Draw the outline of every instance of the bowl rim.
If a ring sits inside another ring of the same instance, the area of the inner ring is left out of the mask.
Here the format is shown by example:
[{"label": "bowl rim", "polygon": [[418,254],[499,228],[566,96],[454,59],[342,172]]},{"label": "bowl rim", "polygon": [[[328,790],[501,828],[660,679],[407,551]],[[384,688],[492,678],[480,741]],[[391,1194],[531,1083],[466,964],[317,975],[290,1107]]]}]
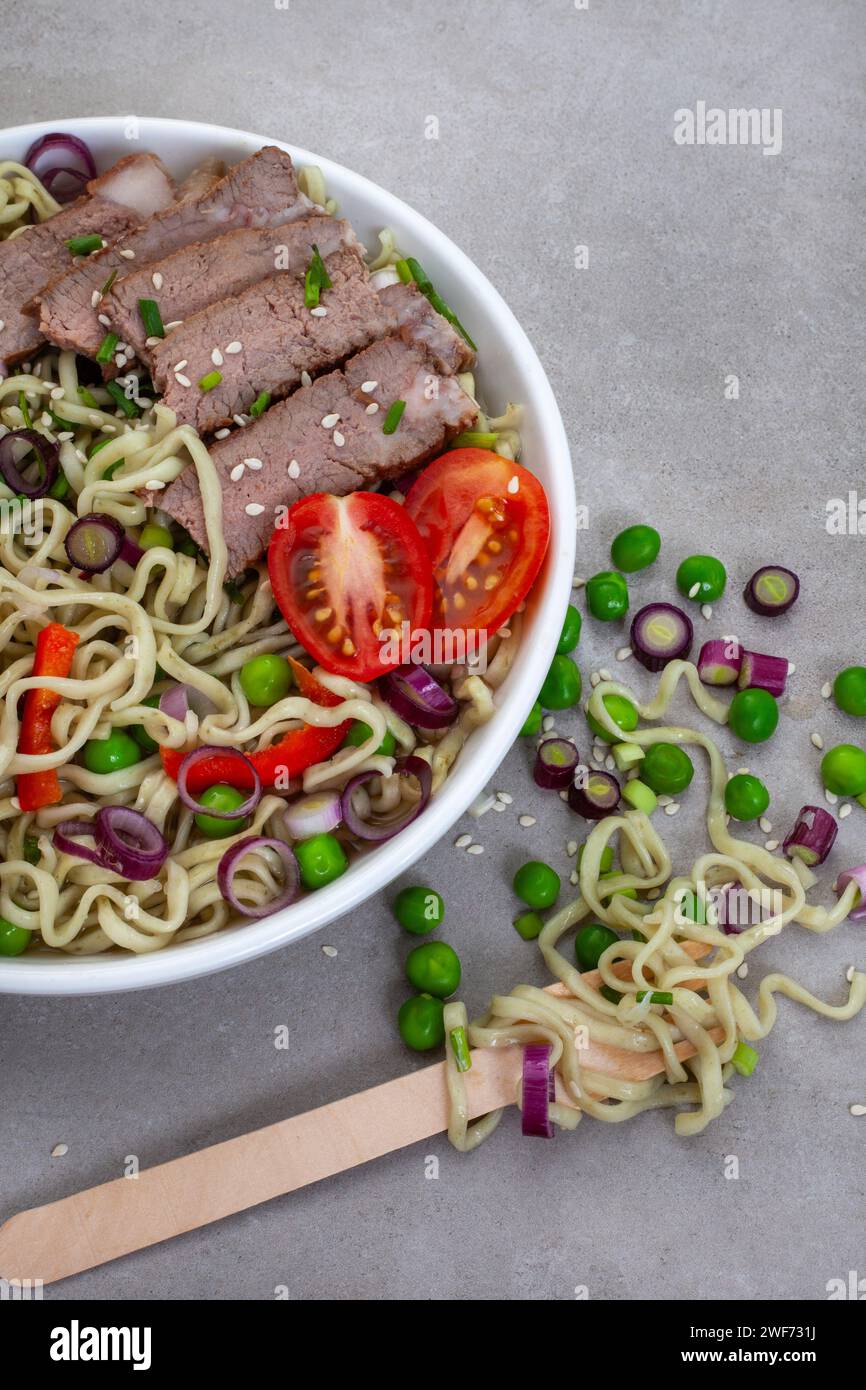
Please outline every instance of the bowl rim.
[{"label": "bowl rim", "polygon": [[[424,814],[391,842],[355,863],[352,873],[270,917],[147,953],[0,959],[0,994],[68,996],[139,990],[199,978],[248,962],[307,936],[339,918],[389,884],[446,835],[490,779],[513,742],[538,692],[538,675],[553,657],[572,583],[575,546],[575,489],[568,441],[553,391],[529,339],[497,290],[462,250],[420,212],[371,180],[326,157],[274,137],[208,122],[141,116],[136,118],[139,140],[172,163],[172,154],[159,147],[160,134],[178,144],[205,137],[251,150],[270,143],[288,152],[297,164],[317,164],[340,198],[357,196],[381,210],[381,226],[395,222],[448,267],[448,274],[470,285],[482,304],[488,326],[519,363],[519,373],[536,405],[540,449],[550,460],[551,544],[533,604],[533,661],[516,664],[509,675],[507,693],[490,723],[476,731],[474,757],[459,761]],[[0,151],[14,142],[20,150],[49,130],[67,130],[104,144],[122,134],[129,115],[51,119],[0,129]]]}]

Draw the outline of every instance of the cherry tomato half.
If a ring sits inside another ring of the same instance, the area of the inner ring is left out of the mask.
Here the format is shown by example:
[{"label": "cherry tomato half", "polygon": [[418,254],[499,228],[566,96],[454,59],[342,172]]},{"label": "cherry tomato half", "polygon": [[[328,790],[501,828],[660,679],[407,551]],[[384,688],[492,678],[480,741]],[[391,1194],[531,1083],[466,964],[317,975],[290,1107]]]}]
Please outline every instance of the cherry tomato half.
[{"label": "cherry tomato half", "polygon": [[549,510],[544,490],[532,473],[512,461],[482,448],[459,448],[445,453],[426,467],[409,491],[404,508],[417,526],[433,567],[434,585],[433,622],[437,630],[476,631],[479,645],[503,625],[522,602],[541,568],[549,540]]},{"label": "cherry tomato half", "polygon": [[401,635],[402,624],[408,621],[410,634],[429,629],[433,595],[431,564],[417,529],[404,507],[377,493],[357,492],[343,498],[321,493],[301,499],[291,507],[282,525],[275,530],[268,550],[268,568],[276,602],[298,640],[324,669],[365,683],[400,664],[399,643],[386,638]]}]

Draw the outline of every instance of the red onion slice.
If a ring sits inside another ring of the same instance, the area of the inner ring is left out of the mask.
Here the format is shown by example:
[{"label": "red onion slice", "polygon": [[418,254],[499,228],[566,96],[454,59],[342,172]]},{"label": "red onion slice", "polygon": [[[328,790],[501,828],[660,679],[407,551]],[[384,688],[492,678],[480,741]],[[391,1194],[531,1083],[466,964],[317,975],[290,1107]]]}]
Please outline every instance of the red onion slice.
[{"label": "red onion slice", "polygon": [[[29,500],[37,500],[46,496],[57,479],[60,467],[58,446],[33,429],[23,428],[6,433],[0,440],[0,472],[5,483],[14,493],[22,495]],[[35,483],[25,478],[20,466],[28,456],[28,453],[16,458],[18,443],[27,443],[36,459],[39,476],[39,481]]]},{"label": "red onion slice", "polygon": [[738,681],[739,688],[743,689],[751,687],[763,689],[775,697],[779,697],[784,693],[788,674],[789,666],[787,659],[744,650]]},{"label": "red onion slice", "polygon": [[81,845],[75,837],[83,836],[94,837],[96,832],[94,821],[82,820],[67,820],[56,825],[53,835],[53,846],[60,852],[82,858],[103,867],[101,852],[96,848]]},{"label": "red onion slice", "polygon": [[834,890],[840,895],[849,883],[853,883],[859,888],[859,896],[848,915],[848,919],[854,921],[866,920],[866,865],[862,865],[839,874]]},{"label": "red onion slice", "polygon": [[365,841],[381,843],[391,838],[412,823],[425,808],[430,798],[432,787],[432,769],[424,759],[412,755],[395,763],[393,771],[396,775],[416,777],[420,785],[422,795],[416,804],[408,807],[403,814],[395,819],[375,825],[364,821],[353,808],[352,800],[355,790],[381,774],[372,769],[357,774],[346,786],[342,795],[342,818],[346,827],[355,838]]},{"label": "red onion slice", "polygon": [[588,820],[600,820],[614,812],[620,800],[620,785],[616,778],[608,772],[578,768],[578,774],[571,783],[568,793],[568,803],[571,809]]},{"label": "red onion slice", "polygon": [[631,647],[636,657],[645,668],[653,672],[661,671],[670,661],[687,657],[691,649],[694,634],[692,622],[685,612],[673,605],[666,603],[655,603],[644,606],[634,617],[630,631]]},{"label": "red onion slice", "polygon": [[[226,851],[219,862],[217,880],[221,895],[236,913],[255,919],[263,918],[290,905],[298,895],[300,884],[300,874],[296,858],[290,847],[283,840],[253,835],[238,842]],[[283,863],[285,875],[284,887],[278,896],[263,906],[253,906],[240,901],[234,889],[234,878],[243,860],[252,850],[270,849],[277,853]]]},{"label": "red onion slice", "polygon": [[811,869],[825,861],[838,834],[838,824],[831,814],[821,807],[807,805],[802,808],[792,829],[783,842],[783,849],[789,858],[798,858]]},{"label": "red onion slice", "polygon": [[217,707],[209,697],[195,687],[187,684],[176,684],[164,691],[159,700],[159,711],[183,723],[190,709],[201,719],[214,712]]},{"label": "red onion slice", "polygon": [[[177,784],[179,799],[187,809],[221,820],[233,820],[242,818],[252,813],[258,805],[262,796],[262,783],[259,773],[251,761],[236,748],[202,745],[186,755],[178,769]],[[193,797],[188,788],[188,776],[197,765],[212,757],[218,758],[223,762],[228,759],[236,763],[242,771],[243,781],[246,786],[252,784],[252,790],[246,801],[236,808],[228,810],[220,810],[202,805]]]},{"label": "red onion slice", "polygon": [[800,590],[800,582],[797,574],[787,568],[776,566],[766,566],[759,569],[753,574],[744,591],[745,602],[755,612],[762,616],[775,617],[789,610],[796,601]]},{"label": "red onion slice", "polygon": [[102,866],[131,880],[142,881],[155,877],[161,869],[169,852],[168,843],[157,827],[143,814],[129,807],[109,806],[100,809],[95,818],[95,838],[101,853]]},{"label": "red onion slice", "polygon": [[713,686],[727,686],[735,684],[740,671],[743,655],[742,647],[736,639],[712,639],[703,644],[698,658],[697,667],[701,681],[705,684]]},{"label": "red onion slice", "polygon": [[544,789],[560,789],[567,786],[571,783],[579,761],[579,755],[575,746],[565,738],[551,737],[542,741],[539,747],[533,775],[537,785]]},{"label": "red onion slice", "polygon": [[407,665],[395,669],[380,679],[379,686],[381,695],[398,715],[412,725],[425,729],[437,729],[446,727],[453,723],[458,713],[457,701],[440,686],[424,667]]},{"label": "red onion slice", "polygon": [[555,1079],[550,1066],[551,1048],[549,1044],[531,1044],[524,1047],[522,1069],[522,1114],[521,1127],[523,1136],[550,1138],[554,1137],[554,1128],[549,1116],[549,1105],[555,1094]]},{"label": "red onion slice", "polygon": [[[96,176],[96,165],[91,151],[84,141],[66,132],[49,132],[35,141],[27,151],[22,162],[43,184],[60,203],[69,202],[80,194],[85,183]],[[53,186],[62,175],[69,180],[70,186],[58,189]]]},{"label": "red onion slice", "polygon": [[342,822],[342,803],[340,794],[334,790],[307,795],[289,803],[286,808],[283,818],[287,830],[293,840],[302,840],[321,833],[330,833]]},{"label": "red onion slice", "polygon": [[120,557],[125,537],[124,529],[118,520],[106,514],[90,513],[77,520],[68,531],[64,543],[67,556],[72,565],[88,574],[104,572]]}]

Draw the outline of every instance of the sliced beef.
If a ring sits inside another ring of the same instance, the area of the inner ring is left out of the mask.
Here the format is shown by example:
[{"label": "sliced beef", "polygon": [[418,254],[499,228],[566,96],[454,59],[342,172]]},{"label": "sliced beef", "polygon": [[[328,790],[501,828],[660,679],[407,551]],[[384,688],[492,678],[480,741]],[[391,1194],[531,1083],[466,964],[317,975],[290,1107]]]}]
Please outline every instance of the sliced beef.
[{"label": "sliced beef", "polygon": [[[343,249],[325,261],[332,286],[322,292],[316,309],[305,307],[304,277],[277,274],[253,285],[239,295],[216,304],[191,317],[152,350],[153,380],[163,396],[163,403],[176,412],[178,423],[191,424],[203,435],[231,422],[234,416],[246,411],[263,391],[275,400],[286,396],[300,384],[303,370],[313,375],[340,362],[390,330],[394,319],[370,284],[366,269],[355,252]],[[221,378],[215,387],[203,390],[198,383],[217,372]]]},{"label": "sliced beef", "polygon": [[86,193],[47,221],[32,226],[0,244],[0,360],[11,364],[34,352],[43,340],[33,300],[43,287],[75,264],[66,243],[72,237],[97,234],[109,242],[131,230],[158,208],[167,206],[174,198],[174,184],[158,159],[149,153],[125,157],[104,174],[88,182]]},{"label": "sliced beef", "polygon": [[207,241],[237,227],[277,225],[308,212],[312,204],[299,191],[291,158],[275,147],[267,147],[230,169],[226,175],[200,195],[184,199],[149,218],[134,231],[55,282],[40,295],[40,325],[43,335],[58,345],[94,358],[107,329],[100,321],[99,293],[113,273],[117,279],[132,268],[148,265],[193,242]]},{"label": "sliced beef", "polygon": [[195,166],[182,182],[178,191],[178,199],[182,200],[201,197],[209,191],[226,173],[226,166],[224,161],[216,157],[207,157],[199,164]]},{"label": "sliced beef", "polygon": [[121,339],[130,345],[143,362],[151,360],[139,309],[140,299],[156,300],[164,324],[183,321],[210,305],[238,295],[249,286],[278,272],[296,276],[306,271],[314,243],[325,258],[342,247],[354,247],[359,255],[364,251],[348,223],[315,211],[290,223],[272,228],[242,228],[210,241],[193,243],[168,257],[132,271],[114,284],[102,307]]},{"label": "sliced beef", "polygon": [[[223,529],[228,548],[229,574],[237,574],[257,560],[267,545],[281,510],[302,496],[322,490],[340,496],[397,476],[439,452],[452,435],[471,427],[477,416],[477,407],[452,376],[440,375],[423,339],[412,343],[402,334],[379,340],[349,360],[343,369],[326,374],[269,410],[258,422],[234,433],[210,448],[223,490]],[[159,498],[159,505],[186,528],[201,547],[207,546],[203,507],[195,470],[189,467]],[[387,411],[395,399],[407,402],[396,432],[386,435],[381,428]],[[247,514],[248,505],[262,509],[255,515]],[[380,409],[371,414],[367,409],[374,401]]]},{"label": "sliced beef", "polygon": [[381,301],[395,314],[397,328],[408,341],[423,342],[442,372],[450,374],[467,370],[474,361],[474,353],[464,338],[436,311],[413,283],[407,284],[399,283],[380,290]]}]

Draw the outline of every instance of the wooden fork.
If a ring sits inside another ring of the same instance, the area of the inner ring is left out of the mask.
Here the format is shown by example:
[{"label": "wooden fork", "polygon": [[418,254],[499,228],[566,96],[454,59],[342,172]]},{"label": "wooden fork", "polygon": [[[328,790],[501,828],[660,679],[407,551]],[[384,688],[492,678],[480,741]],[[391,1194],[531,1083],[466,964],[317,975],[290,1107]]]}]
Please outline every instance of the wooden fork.
[{"label": "wooden fork", "polygon": [[[0,1228],[0,1278],[53,1282],[203,1226],[437,1134],[449,1125],[445,1064],[441,1062],[357,1094],[140,1172],[137,1177],[123,1177],[15,1215]],[[522,1049],[515,1047],[473,1049],[471,1069],[465,1074],[471,1119],[514,1102],[522,1064]],[[582,1063],[593,1071],[623,1080],[645,1080],[665,1069],[660,1051],[636,1053],[593,1042],[581,1052]],[[681,1061],[695,1054],[694,1046],[683,1040],[674,1049]],[[687,941],[683,947],[696,959],[710,948]],[[556,983],[549,991],[567,998],[567,988]],[[598,971],[583,976],[593,986],[599,983]],[[631,967],[625,962],[615,970],[625,976]],[[569,1104],[568,1096],[558,1091],[557,1099]]]}]

